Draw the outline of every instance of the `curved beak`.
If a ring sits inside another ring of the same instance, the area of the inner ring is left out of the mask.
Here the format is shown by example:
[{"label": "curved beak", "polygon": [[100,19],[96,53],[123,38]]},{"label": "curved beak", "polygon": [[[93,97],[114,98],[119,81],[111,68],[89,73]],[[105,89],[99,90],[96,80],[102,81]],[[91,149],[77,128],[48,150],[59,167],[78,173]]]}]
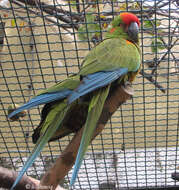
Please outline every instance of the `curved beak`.
[{"label": "curved beak", "polygon": [[135,22],[133,22],[129,25],[128,30],[127,32],[131,40],[135,42],[139,42],[138,41],[139,27],[137,23]]}]

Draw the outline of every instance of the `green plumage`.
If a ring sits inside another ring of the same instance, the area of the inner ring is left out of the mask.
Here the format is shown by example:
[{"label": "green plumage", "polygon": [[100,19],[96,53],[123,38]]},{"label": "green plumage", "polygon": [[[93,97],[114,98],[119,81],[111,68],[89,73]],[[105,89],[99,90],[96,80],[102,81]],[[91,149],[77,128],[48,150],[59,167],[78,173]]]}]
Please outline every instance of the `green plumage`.
[{"label": "green plumage", "polygon": [[[121,38],[117,38],[113,39],[107,39],[102,42],[97,46],[89,52],[89,53],[85,58],[82,64],[82,67],[78,75],[70,77],[64,81],[53,86],[43,91],[39,94],[38,95],[45,93],[50,93],[65,89],[67,88],[71,90],[77,88],[80,83],[80,76],[85,76],[89,74],[101,71],[107,71],[114,70],[120,68],[125,68],[127,67],[129,72],[137,72],[140,66],[140,53],[137,47],[138,46],[131,43],[132,44],[127,44],[126,40],[125,40]],[[47,128],[55,118],[56,114],[59,114],[60,109],[57,112],[55,108],[60,106],[59,105],[64,101],[60,101],[51,106],[47,116],[43,123],[42,124],[41,122],[40,128]],[[74,131],[72,130],[68,131],[69,133]],[[71,109],[71,105],[69,105],[69,109]],[[43,127],[41,125],[43,124]],[[60,127],[59,130],[61,130]]]},{"label": "green plumage", "polygon": [[106,39],[103,41],[93,49],[91,50],[84,60],[83,65],[80,72],[78,73],[81,75],[87,75],[96,72],[103,71],[107,71],[114,70],[119,68],[128,68],[129,72],[131,71],[133,72],[138,70],[140,65],[140,54],[137,45],[132,44],[128,44],[124,38],[118,37],[119,38],[114,38]]},{"label": "green plumage", "polygon": [[[74,102],[70,103],[68,96],[59,100],[56,100],[46,104],[42,110],[41,117],[41,121],[39,125],[35,130],[33,136],[33,142],[37,143],[33,151],[15,183],[13,187],[16,185],[24,173],[48,141],[60,138],[78,130],[84,125],[84,130],[76,162],[74,171],[71,182],[71,186],[74,183],[83,158],[89,144],[97,123],[101,114],[105,101],[111,90],[114,90],[114,84],[124,82],[124,80],[128,80],[132,81],[140,67],[141,58],[138,44],[138,40],[131,38],[126,31],[130,26],[126,25],[126,29],[124,22],[119,15],[112,23],[112,28],[115,27],[113,32],[110,28],[104,40],[92,49],[85,58],[82,63],[80,71],[75,75],[69,77],[65,80],[39,93],[37,97],[42,95],[51,94],[66,90],[70,90],[75,93],[78,92],[78,88],[82,86],[88,85],[88,82],[93,84],[97,80],[106,73],[111,73],[108,71],[115,71],[115,75],[110,75],[106,78],[104,80],[110,81],[110,77],[116,77],[119,73],[119,77],[116,81],[105,83],[104,87],[97,89],[91,91],[80,98],[77,98]],[[127,70],[129,72],[125,75],[122,73]],[[131,20],[131,23],[137,21]],[[96,77],[93,82],[93,76]],[[120,71],[123,67],[124,69]],[[122,24],[122,28],[120,24]]]}]

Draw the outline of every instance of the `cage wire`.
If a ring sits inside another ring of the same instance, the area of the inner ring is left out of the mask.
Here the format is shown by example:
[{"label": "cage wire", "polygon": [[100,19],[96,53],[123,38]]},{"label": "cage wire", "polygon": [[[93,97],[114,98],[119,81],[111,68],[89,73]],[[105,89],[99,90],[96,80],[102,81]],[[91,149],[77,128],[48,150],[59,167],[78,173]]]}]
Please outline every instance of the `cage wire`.
[{"label": "cage wire", "polygon": [[[0,0],[0,7],[0,103],[0,160],[1,166],[19,171],[27,159],[34,146],[31,139],[32,133],[39,123],[41,106],[24,113],[23,117],[14,121],[7,119],[8,111],[11,107],[21,105],[26,102],[41,90],[67,78],[68,76],[78,72],[83,59],[90,49],[102,40],[105,32],[109,26],[112,19],[121,12],[128,11],[137,15],[140,19],[140,43],[142,54],[142,68],[133,85],[135,93],[132,99],[123,104],[107,123],[105,129],[90,145],[83,162],[74,189],[153,189],[177,187],[177,182],[171,178],[171,173],[179,171],[178,151],[179,117],[179,85],[178,81],[179,77],[179,62],[178,23],[179,5],[177,0],[145,0],[141,1],[125,0],[103,0],[99,1],[93,0],[56,0],[50,1]],[[39,179],[52,164],[69,142],[73,134],[48,144],[34,163],[28,170],[27,175]],[[71,171],[61,185],[68,189]]]}]

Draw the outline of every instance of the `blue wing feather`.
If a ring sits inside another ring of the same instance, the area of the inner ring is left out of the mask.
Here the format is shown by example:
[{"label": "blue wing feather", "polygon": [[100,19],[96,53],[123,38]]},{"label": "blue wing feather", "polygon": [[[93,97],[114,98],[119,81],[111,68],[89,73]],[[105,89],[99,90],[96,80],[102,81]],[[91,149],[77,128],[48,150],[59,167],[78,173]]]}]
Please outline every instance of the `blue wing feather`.
[{"label": "blue wing feather", "polygon": [[128,69],[126,68],[122,68],[117,70],[111,71],[107,71],[99,72],[92,74],[87,75],[82,81],[82,82],[78,87],[78,88],[73,91],[69,96],[68,98],[68,102],[69,104],[71,103],[80,97],[99,88],[103,87],[111,83],[116,80],[121,76],[126,74],[128,71]]},{"label": "blue wing feather", "polygon": [[24,110],[27,110],[31,108],[39,105],[48,103],[53,101],[62,99],[68,96],[69,96],[72,91],[67,89],[62,91],[51,93],[42,94],[31,99],[31,100],[20,107],[18,108],[7,116],[10,118],[13,117],[15,115]]}]

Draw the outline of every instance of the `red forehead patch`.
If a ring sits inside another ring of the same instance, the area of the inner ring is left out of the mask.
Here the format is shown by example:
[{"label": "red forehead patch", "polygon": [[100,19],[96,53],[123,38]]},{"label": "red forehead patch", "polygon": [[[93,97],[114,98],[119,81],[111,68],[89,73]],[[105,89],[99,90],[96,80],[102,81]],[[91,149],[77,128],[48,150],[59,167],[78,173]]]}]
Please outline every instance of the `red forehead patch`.
[{"label": "red forehead patch", "polygon": [[128,25],[132,22],[136,22],[139,26],[140,24],[139,20],[137,16],[131,13],[127,12],[123,13],[121,13],[120,16],[125,24]]}]

